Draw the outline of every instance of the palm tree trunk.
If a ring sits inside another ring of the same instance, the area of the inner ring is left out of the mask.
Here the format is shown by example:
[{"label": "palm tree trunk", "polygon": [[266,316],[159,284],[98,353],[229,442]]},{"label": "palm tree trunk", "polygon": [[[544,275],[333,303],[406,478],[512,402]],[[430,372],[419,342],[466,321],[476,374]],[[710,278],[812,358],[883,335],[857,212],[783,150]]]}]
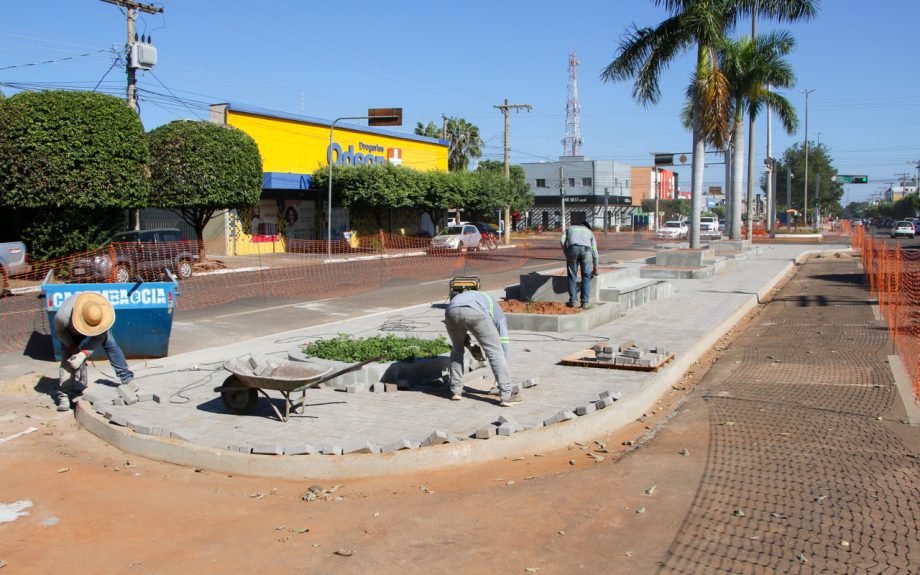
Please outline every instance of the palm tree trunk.
[{"label": "palm tree trunk", "polygon": [[739,109],[736,113],[734,125],[732,164],[732,214],[730,237],[733,240],[741,240],[742,206],[742,190],[744,158],[744,131],[743,118]]},{"label": "palm tree trunk", "polygon": [[[693,153],[691,183],[691,204],[689,238],[689,247],[695,249],[700,247],[700,223],[703,183],[705,164],[705,140],[702,136],[702,122],[701,97],[698,86],[694,94],[692,119],[693,133]],[[701,69],[704,59],[704,47],[701,43],[697,45],[697,69]]]},{"label": "palm tree trunk", "polygon": [[745,235],[745,239],[750,240],[752,239],[753,224],[755,211],[754,206],[754,186],[755,170],[754,159],[755,121],[753,116],[749,116],[748,129],[748,162],[747,166],[748,170],[747,187],[747,203],[748,223]]},{"label": "palm tree trunk", "polygon": [[731,182],[732,182],[731,162],[732,146],[731,141],[729,141],[724,152],[725,176],[724,184],[723,188],[724,192],[724,206],[723,217],[726,233],[730,234],[731,228],[731,222],[733,219],[733,207]]}]

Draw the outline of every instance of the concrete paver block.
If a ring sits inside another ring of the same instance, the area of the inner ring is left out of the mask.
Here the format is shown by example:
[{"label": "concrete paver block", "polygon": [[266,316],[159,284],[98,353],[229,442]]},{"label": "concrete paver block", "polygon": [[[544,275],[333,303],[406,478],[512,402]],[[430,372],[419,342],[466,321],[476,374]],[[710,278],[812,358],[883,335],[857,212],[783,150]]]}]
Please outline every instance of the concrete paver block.
[{"label": "concrete paver block", "polygon": [[315,447],[309,444],[303,443],[298,443],[294,444],[289,444],[284,446],[284,455],[300,455],[317,454],[319,450]]},{"label": "concrete paver block", "polygon": [[572,420],[577,418],[576,414],[570,411],[563,410],[559,412],[554,416],[557,422],[562,422]]},{"label": "concrete paver block", "polygon": [[252,448],[252,454],[277,455],[284,455],[284,447],[280,445],[274,444],[255,444]]},{"label": "concrete paver block", "polygon": [[403,439],[386,445],[382,447],[382,452],[385,453],[393,452],[405,449],[414,449],[420,447],[420,443],[419,442],[407,439]]},{"label": "concrete paver block", "polygon": [[338,445],[324,445],[319,452],[325,455],[343,455],[343,448]]},{"label": "concrete paver block", "polygon": [[509,436],[521,430],[518,426],[512,423],[506,422],[499,425],[497,429],[497,434],[503,436]]},{"label": "concrete paver block", "polygon": [[488,439],[495,436],[497,434],[497,430],[495,426],[488,426],[479,428],[475,431],[475,437],[478,439]]},{"label": "concrete paver block", "polygon": [[170,438],[184,441],[188,442],[192,442],[191,434],[187,431],[183,430],[169,430],[169,436]]},{"label": "concrete paver block", "polygon": [[94,405],[98,402],[103,402],[107,400],[102,394],[96,391],[92,391],[90,392],[84,392],[82,395],[82,399],[89,402]]},{"label": "concrete paver block", "polygon": [[162,404],[167,402],[168,398],[160,394],[153,394],[152,398],[154,402]]},{"label": "concrete paver block", "polygon": [[113,413],[113,415],[109,419],[110,423],[123,427],[128,427],[128,421],[126,416],[122,414],[117,413]]},{"label": "concrete paver block", "polygon": [[449,442],[448,433],[444,431],[435,430],[426,438],[421,442],[421,446],[426,446],[437,445]]},{"label": "concrete paver block", "polygon": [[597,407],[594,403],[589,403],[582,406],[577,407],[575,413],[579,416],[583,416],[591,413],[596,411]]},{"label": "concrete paver block", "polygon": [[137,395],[137,401],[140,402],[152,401],[154,397],[154,393],[142,393]]},{"label": "concrete paver block", "polygon": [[126,405],[131,405],[138,402],[138,395],[126,388],[129,386],[118,386],[116,389],[120,399],[123,400]]},{"label": "concrete paver block", "polygon": [[119,397],[112,399],[112,405],[121,407],[125,405],[125,401],[120,397]]},{"label": "concrete paver block", "polygon": [[384,385],[386,393],[394,393],[398,391],[398,385],[395,383],[385,383]]},{"label": "concrete paver block", "polygon": [[232,444],[228,445],[227,449],[231,451],[248,454],[251,453],[251,446],[245,445]]},{"label": "concrete paver block", "polygon": [[149,435],[155,435],[154,430],[154,426],[138,423],[132,423],[131,427],[136,432],[134,433]]},{"label": "concrete paver block", "polygon": [[610,406],[614,403],[613,399],[609,397],[605,397],[594,402],[596,409],[603,409]]},{"label": "concrete paver block", "polygon": [[346,453],[359,453],[372,454],[381,452],[381,448],[375,445],[369,441],[364,441],[357,443],[343,452]]},{"label": "concrete paver block", "polygon": [[523,388],[530,388],[535,386],[539,384],[539,378],[537,377],[532,377],[534,378],[529,378],[524,381],[523,384]]}]

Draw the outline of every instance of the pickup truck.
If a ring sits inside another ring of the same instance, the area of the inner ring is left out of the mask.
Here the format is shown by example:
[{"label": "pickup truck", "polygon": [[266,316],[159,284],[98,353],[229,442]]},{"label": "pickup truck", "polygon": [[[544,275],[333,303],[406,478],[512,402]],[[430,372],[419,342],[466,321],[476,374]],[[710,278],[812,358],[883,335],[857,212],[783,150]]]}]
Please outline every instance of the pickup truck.
[{"label": "pickup truck", "polygon": [[714,237],[718,238],[721,237],[721,233],[719,225],[718,217],[714,216],[701,216],[700,221],[700,235],[703,237]]},{"label": "pickup truck", "polygon": [[12,276],[26,274],[32,269],[27,260],[27,251],[25,245],[20,241],[14,242],[0,243],[0,296],[6,291],[9,285],[9,278]]}]

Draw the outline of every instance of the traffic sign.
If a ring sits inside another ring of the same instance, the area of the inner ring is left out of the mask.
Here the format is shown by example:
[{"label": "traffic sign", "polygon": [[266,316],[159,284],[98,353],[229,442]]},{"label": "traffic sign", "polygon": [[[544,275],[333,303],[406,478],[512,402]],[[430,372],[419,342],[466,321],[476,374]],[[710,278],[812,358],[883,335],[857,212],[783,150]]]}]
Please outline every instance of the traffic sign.
[{"label": "traffic sign", "polygon": [[846,175],[838,174],[836,177],[838,181],[845,183],[865,184],[868,183],[868,177],[865,175]]}]

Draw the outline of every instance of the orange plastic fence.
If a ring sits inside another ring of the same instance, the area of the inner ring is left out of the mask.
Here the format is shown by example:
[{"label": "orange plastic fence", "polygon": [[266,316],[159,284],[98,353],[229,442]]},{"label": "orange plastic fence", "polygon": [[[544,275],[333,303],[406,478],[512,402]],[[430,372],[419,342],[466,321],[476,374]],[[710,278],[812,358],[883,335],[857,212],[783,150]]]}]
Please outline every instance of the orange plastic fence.
[{"label": "orange plastic fence", "polygon": [[851,235],[853,247],[861,250],[863,266],[869,279],[871,291],[876,295],[881,313],[886,321],[891,339],[913,385],[915,401],[920,402],[920,256],[910,250],[903,250],[899,244],[890,245],[867,234],[862,226],[853,226]]}]

